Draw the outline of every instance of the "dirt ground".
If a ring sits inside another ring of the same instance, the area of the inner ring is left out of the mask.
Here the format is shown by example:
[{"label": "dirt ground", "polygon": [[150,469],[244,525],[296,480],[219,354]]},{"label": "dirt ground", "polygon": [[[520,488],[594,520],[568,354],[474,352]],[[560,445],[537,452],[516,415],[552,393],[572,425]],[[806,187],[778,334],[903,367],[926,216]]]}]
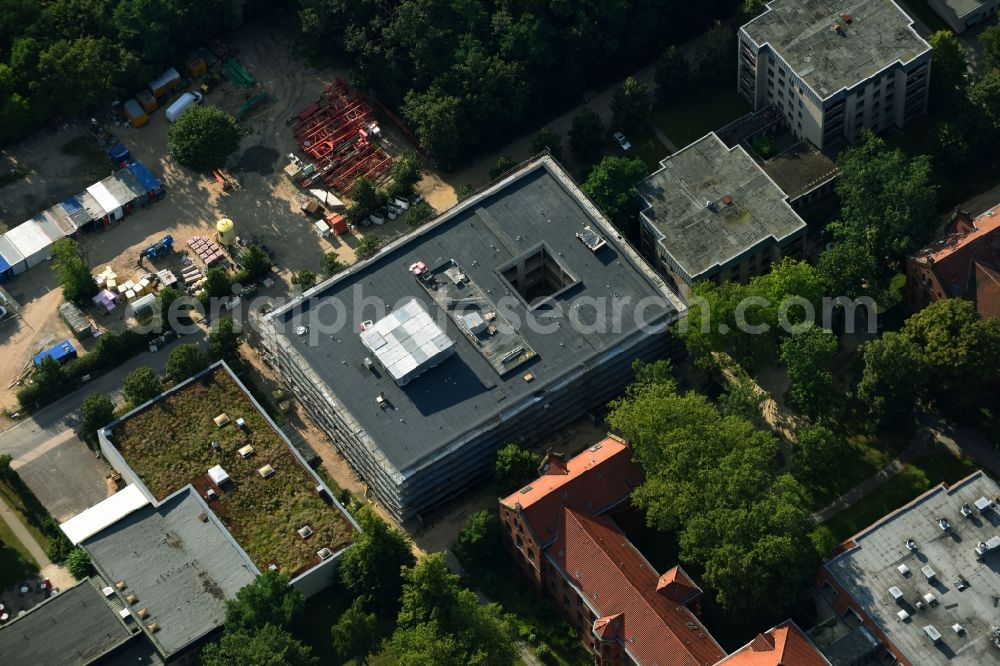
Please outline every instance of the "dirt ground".
[{"label": "dirt ground", "polygon": [[[110,265],[123,281],[152,268],[179,268],[187,240],[196,235],[213,235],[218,218],[232,218],[239,236],[256,236],[274,250],[280,286],[288,290],[291,273],[306,269],[319,274],[321,257],[331,251],[350,264],[359,237],[372,230],[389,240],[409,231],[403,218],[341,236],[317,237],[312,220],[299,213],[302,192],[282,174],[289,153],[298,152],[291,130],[284,122],[320,96],[327,82],[346,74],[332,69],[316,70],[298,60],[272,31],[259,26],[244,30],[235,45],[239,61],[274,100],[250,114],[242,123],[248,133],[230,167],[242,187],[226,192],[212,179],[195,174],[173,162],[167,152],[168,123],[161,110],[151,114],[148,125],[135,129],[122,122],[112,129],[133,153],[159,176],[167,191],[166,198],[103,231],[86,234],[80,243],[95,274]],[[0,225],[14,226],[67,197],[80,192],[110,172],[110,166],[94,148],[87,150],[87,124],[78,123],[41,133],[0,154],[0,169],[23,165],[33,172],[27,177],[0,189]],[[33,355],[53,342],[72,335],[55,313],[61,298],[53,273],[43,263],[4,285],[23,307],[21,320],[0,326],[0,408],[13,408],[16,402],[9,386]],[[417,187],[432,206],[442,211],[456,203],[455,190],[439,175],[428,171]],[[207,95],[204,102],[234,112],[259,90],[236,89],[227,80]],[[168,234],[174,236],[175,255],[142,270],[137,267],[139,252]],[[390,123],[382,126],[390,153],[412,148]],[[119,315],[106,316],[95,310],[90,313],[102,327],[118,327]]]}]

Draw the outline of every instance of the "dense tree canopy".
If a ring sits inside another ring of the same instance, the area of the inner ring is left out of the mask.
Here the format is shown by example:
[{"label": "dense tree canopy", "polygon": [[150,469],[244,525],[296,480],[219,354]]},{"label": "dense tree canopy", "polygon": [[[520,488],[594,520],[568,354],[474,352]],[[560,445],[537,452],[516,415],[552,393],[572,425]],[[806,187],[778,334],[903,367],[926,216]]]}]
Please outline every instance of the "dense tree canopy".
[{"label": "dense tree canopy", "polygon": [[86,305],[89,301],[99,290],[84,259],[79,243],[71,238],[64,238],[55,243],[52,250],[54,260],[53,267],[57,273],[59,282],[62,289],[64,298],[79,305]]},{"label": "dense tree canopy", "polygon": [[148,401],[162,393],[164,389],[163,385],[153,368],[143,366],[137,368],[124,377],[122,383],[121,392],[131,406],[135,407]]},{"label": "dense tree canopy", "polygon": [[684,55],[675,46],[671,46],[668,50],[663,53],[657,61],[655,73],[656,93],[660,99],[669,99],[688,90],[691,84],[691,77],[690,64]]},{"label": "dense tree canopy", "polygon": [[846,447],[845,442],[824,425],[809,425],[799,431],[792,452],[794,476],[807,487],[824,484],[842,461]]},{"label": "dense tree canopy", "polygon": [[181,344],[171,350],[166,366],[166,371],[170,378],[177,382],[187,379],[208,366],[208,359],[195,344]]},{"label": "dense tree canopy", "polygon": [[802,488],[789,476],[776,474],[777,440],[769,433],[755,430],[750,422],[735,416],[722,416],[704,396],[692,392],[679,393],[664,361],[651,366],[637,366],[637,379],[622,398],[612,402],[607,422],[633,444],[636,459],[646,472],[646,481],[633,492],[633,501],[645,511],[649,525],[663,531],[678,530],[682,560],[703,566],[706,581],[725,607],[744,617],[763,607],[778,609],[796,599],[811,569],[812,547],[808,537],[812,519],[804,508]]},{"label": "dense tree canopy", "polygon": [[277,572],[267,571],[248,585],[240,589],[235,598],[226,602],[226,630],[235,632],[240,631],[251,633],[270,625],[283,629],[291,629],[296,619],[300,618],[305,608],[305,598],[300,590],[290,585],[288,577]]},{"label": "dense tree canopy", "polygon": [[257,630],[251,631],[230,630],[228,626],[219,642],[209,644],[202,650],[200,663],[205,666],[315,666],[320,663],[313,655],[310,646],[297,640],[287,631],[270,624]]},{"label": "dense tree canopy", "polygon": [[397,606],[401,588],[401,570],[414,564],[415,560],[410,543],[405,534],[391,526],[378,516],[369,506],[365,505],[354,514],[361,527],[361,533],[357,535],[354,545],[341,557],[340,570],[341,580],[346,587],[356,594],[368,596],[382,616],[393,614]]},{"label": "dense tree canopy", "polygon": [[495,484],[499,495],[505,496],[524,486],[538,475],[539,457],[533,452],[520,446],[516,442],[511,442],[498,449],[495,455],[494,466]]},{"label": "dense tree canopy", "polygon": [[863,350],[863,375],[857,387],[857,396],[866,409],[873,424],[883,427],[899,427],[910,418],[918,397],[923,394],[927,379],[922,360],[922,351],[916,343],[896,332],[887,332],[883,336],[864,345]]},{"label": "dense tree canopy", "polygon": [[652,102],[652,96],[647,86],[629,75],[625,80],[622,86],[616,90],[610,104],[615,124],[619,129],[631,130],[643,127],[647,123],[646,118],[651,108]]},{"label": "dense tree canopy", "polygon": [[780,358],[787,368],[789,378],[792,383],[789,393],[789,403],[808,416],[814,418],[829,414],[834,402],[833,377],[829,367],[837,349],[837,338],[830,330],[813,325],[804,331],[788,336],[781,344]]},{"label": "dense tree canopy", "polygon": [[460,586],[456,575],[450,572],[442,554],[436,553],[421,560],[415,567],[406,569],[396,630],[391,641],[391,649],[402,666],[465,666],[472,664],[479,666],[512,666],[517,655],[516,634],[512,619],[504,615],[497,604],[480,604],[475,593]]},{"label": "dense tree canopy", "polygon": [[995,24],[981,31],[979,39],[983,46],[983,64],[987,67],[993,69],[1000,69],[1000,25]]},{"label": "dense tree canopy", "polygon": [[98,429],[108,425],[114,419],[115,404],[108,395],[95,393],[87,396],[82,403],[80,412],[82,424],[85,435],[92,437]]},{"label": "dense tree canopy", "polygon": [[369,597],[359,596],[354,599],[351,605],[331,628],[331,633],[334,649],[340,659],[345,662],[351,659],[356,659],[358,664],[363,666],[367,663],[368,657],[376,653],[380,646],[382,638],[376,614],[365,610],[370,604]]},{"label": "dense tree canopy", "polygon": [[223,167],[231,154],[238,150],[242,136],[242,131],[236,119],[218,107],[194,105],[187,110],[170,126],[168,133],[170,154],[181,164],[195,171],[204,173]]},{"label": "dense tree canopy", "polygon": [[[376,0],[299,0],[299,17],[305,42],[314,53],[328,56],[331,49],[351,62],[361,88],[372,88],[390,105],[401,105],[402,115],[433,158],[444,166],[455,166],[485,150],[507,142],[534,118],[552,114],[578,100],[586,90],[596,89],[653,58],[668,45],[694,36],[736,8],[734,0],[717,0],[695,3],[640,0],[612,3],[567,3],[555,0],[530,3],[456,0],[409,0],[387,3]],[[731,65],[733,48],[726,51],[726,65]]]},{"label": "dense tree canopy", "polygon": [[606,157],[593,169],[581,188],[619,229],[626,230],[634,223],[641,203],[636,186],[639,181],[646,176],[647,169],[642,160],[615,156]]},{"label": "dense tree canopy", "polygon": [[236,331],[235,323],[232,317],[223,317],[214,324],[209,332],[207,356],[211,362],[223,360],[232,365],[238,358],[239,337],[240,333]]},{"label": "dense tree canopy", "polygon": [[589,107],[585,107],[574,116],[568,136],[571,150],[576,159],[586,164],[594,163],[600,156],[605,128],[599,115]]}]

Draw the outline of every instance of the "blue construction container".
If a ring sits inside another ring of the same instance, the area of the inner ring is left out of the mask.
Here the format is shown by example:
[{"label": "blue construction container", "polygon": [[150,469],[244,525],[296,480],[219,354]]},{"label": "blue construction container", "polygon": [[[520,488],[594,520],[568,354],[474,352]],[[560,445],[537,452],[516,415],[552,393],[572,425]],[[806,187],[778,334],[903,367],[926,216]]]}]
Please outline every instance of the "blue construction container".
[{"label": "blue construction container", "polygon": [[53,347],[38,354],[33,358],[33,362],[36,367],[40,366],[42,362],[46,357],[51,358],[61,365],[77,357],[77,352],[75,348],[68,339],[64,339]]},{"label": "blue construction container", "polygon": [[131,157],[129,149],[122,143],[117,143],[109,149],[108,154],[111,160],[120,165],[123,163],[128,161]]}]

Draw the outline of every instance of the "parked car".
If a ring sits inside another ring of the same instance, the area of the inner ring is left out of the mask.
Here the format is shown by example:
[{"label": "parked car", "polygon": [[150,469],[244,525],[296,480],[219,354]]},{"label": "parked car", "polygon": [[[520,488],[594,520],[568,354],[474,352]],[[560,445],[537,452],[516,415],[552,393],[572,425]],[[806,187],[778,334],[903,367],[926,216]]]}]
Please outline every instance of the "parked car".
[{"label": "parked car", "polygon": [[627,139],[622,132],[614,132],[613,137],[618,144],[622,150],[627,151],[631,149],[631,143]]}]

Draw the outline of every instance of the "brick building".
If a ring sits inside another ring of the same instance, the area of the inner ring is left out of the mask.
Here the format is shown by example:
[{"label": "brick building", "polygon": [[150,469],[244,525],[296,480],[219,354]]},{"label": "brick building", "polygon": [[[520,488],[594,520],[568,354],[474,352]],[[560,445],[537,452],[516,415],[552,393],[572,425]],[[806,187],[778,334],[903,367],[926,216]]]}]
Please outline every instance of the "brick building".
[{"label": "brick building", "polygon": [[935,301],[945,298],[964,298],[973,302],[982,318],[1000,317],[1000,207],[996,207],[973,219],[966,212],[958,211],[951,221],[948,234],[941,240],[930,245],[907,260],[907,279],[904,294],[907,305],[911,310],[916,311]]}]

